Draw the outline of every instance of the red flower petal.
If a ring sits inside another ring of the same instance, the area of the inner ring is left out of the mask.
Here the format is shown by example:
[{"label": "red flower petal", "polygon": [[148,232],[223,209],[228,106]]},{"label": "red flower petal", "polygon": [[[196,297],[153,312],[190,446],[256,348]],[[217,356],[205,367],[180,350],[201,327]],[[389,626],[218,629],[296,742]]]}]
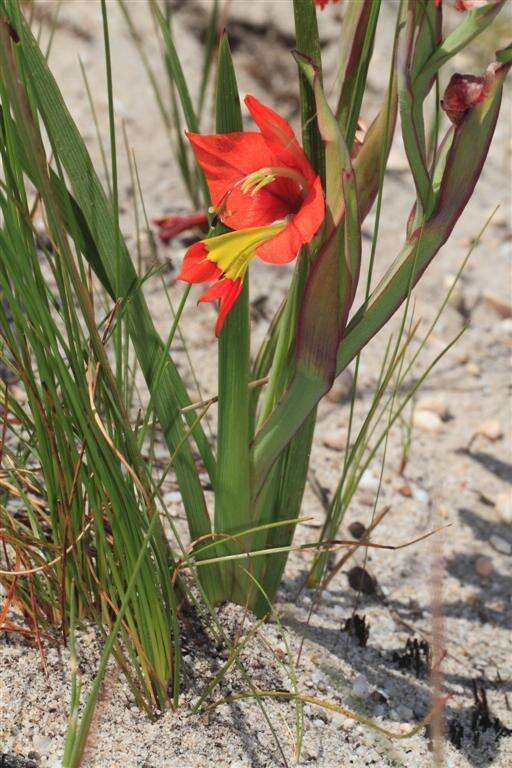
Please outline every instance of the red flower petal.
[{"label": "red flower petal", "polygon": [[208,260],[208,252],[202,241],[192,245],[187,251],[184,257],[180,272],[176,279],[186,281],[190,283],[198,283],[209,282],[219,276],[221,273],[220,269],[212,262]]},{"label": "red flower petal", "polygon": [[234,304],[242,289],[242,280],[232,280],[228,278],[223,278],[212,285],[203,293],[199,300],[201,302],[207,302],[219,299],[220,301],[219,311],[215,327],[215,333],[218,337],[224,322],[225,318]]},{"label": "red flower petal", "polygon": [[284,229],[276,235],[258,247],[256,251],[257,256],[264,261],[272,263],[284,263],[294,260],[301,246],[309,242],[318,230],[324,219],[325,211],[324,197],[320,178],[316,177],[307,194],[300,209],[292,216]]},{"label": "red flower petal", "polygon": [[192,146],[196,158],[205,174],[213,204],[219,206],[236,183],[251,173],[263,167],[275,164],[275,157],[270,151],[261,134],[256,132],[234,132],[226,134],[218,134],[206,135],[187,133],[188,138]]},{"label": "red flower petal", "polygon": [[280,178],[255,194],[243,193],[237,184],[248,175],[262,168],[282,164],[281,160],[274,155],[262,135],[255,132],[208,135],[187,134],[198,162],[204,171],[214,206],[221,208],[220,219],[232,229],[238,229],[262,226],[283,218],[299,208],[301,201],[301,191],[290,179]]},{"label": "red flower petal", "polygon": [[251,95],[246,95],[245,103],[262,134],[270,149],[278,159],[278,164],[298,169],[308,181],[312,181],[315,176],[313,169],[297,140],[289,123],[271,109],[264,105]]}]

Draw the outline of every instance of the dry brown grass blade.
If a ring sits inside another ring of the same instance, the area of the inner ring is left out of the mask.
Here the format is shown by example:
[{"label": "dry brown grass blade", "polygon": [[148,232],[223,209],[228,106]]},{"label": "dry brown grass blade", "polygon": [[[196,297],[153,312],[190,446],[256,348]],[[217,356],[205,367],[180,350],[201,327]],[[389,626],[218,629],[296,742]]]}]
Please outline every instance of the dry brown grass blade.
[{"label": "dry brown grass blade", "polygon": [[291,691],[273,690],[261,690],[256,693],[246,693],[234,694],[216,701],[206,707],[207,712],[225,703],[258,697],[291,700],[295,700],[337,713],[364,725],[374,731],[394,740],[402,740],[410,738],[418,733],[430,723],[439,715],[439,711],[443,709],[450,696],[444,696],[419,723],[406,732],[395,733],[380,726],[370,719],[327,700],[322,699],[306,694],[297,694]]},{"label": "dry brown grass blade", "polygon": [[0,575],[5,576],[29,576],[46,571],[61,561],[66,554],[70,554],[79,542],[85,535],[92,525],[93,520],[90,520],[73,542],[73,543],[66,548],[65,553],[60,554],[56,557],[43,565],[29,569],[21,570],[0,570]]},{"label": "dry brown grass blade", "polygon": [[[180,413],[184,414],[204,407],[208,407],[218,402],[218,394],[205,400],[195,402],[185,407],[180,409]],[[266,376],[249,382],[248,387],[250,391],[257,388],[263,386],[268,383],[270,377]]]}]

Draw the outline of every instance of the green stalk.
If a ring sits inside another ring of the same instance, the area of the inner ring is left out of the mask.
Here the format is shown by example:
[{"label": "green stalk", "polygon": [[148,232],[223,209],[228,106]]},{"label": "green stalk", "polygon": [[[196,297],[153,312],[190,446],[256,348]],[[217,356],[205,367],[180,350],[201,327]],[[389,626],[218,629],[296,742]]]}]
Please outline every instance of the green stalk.
[{"label": "green stalk", "polygon": [[[242,291],[234,306],[226,318],[219,340],[218,398],[218,443],[216,493],[215,498],[215,533],[234,534],[251,526],[249,453],[250,431],[249,421],[250,405],[249,379],[250,365],[249,290],[247,276]],[[216,107],[216,130],[220,133],[242,130],[242,118],[235,73],[233,67],[228,39],[224,34],[219,49]],[[242,604],[246,602],[247,578],[243,571],[232,563],[223,563],[220,567],[223,585],[223,596]],[[234,543],[218,546],[221,554],[230,554],[242,551],[239,545]]]},{"label": "green stalk", "polygon": [[[325,173],[325,165],[324,150],[316,119],[316,105],[311,86],[303,73],[299,70],[300,101],[303,147],[314,168],[323,180]],[[295,24],[296,47],[300,53],[310,58],[321,73],[321,53],[315,5],[312,0],[293,0]]]},{"label": "green stalk", "polygon": [[[316,417],[316,410],[312,410],[303,426],[281,456],[267,479],[265,488],[253,496],[254,518],[258,523],[276,522],[288,518],[296,518],[299,513],[305,486]],[[269,385],[262,408],[261,422],[269,415],[288,385],[294,372],[297,318],[310,265],[308,250],[304,249],[298,258],[291,286],[279,324],[276,352],[271,368]],[[325,153],[316,118],[317,109],[313,90],[304,73],[299,69],[302,134],[303,147],[311,163],[321,178],[325,179]],[[294,10],[296,45],[298,51],[313,62],[321,76],[321,56],[316,11],[312,0],[294,0]],[[253,566],[254,579],[262,586],[264,592],[273,599],[281,578],[287,555],[277,555],[264,559],[259,559]],[[264,535],[256,535],[251,543],[251,549],[290,544],[296,526],[290,525],[283,529],[279,528]],[[251,608],[260,616],[266,609],[266,603],[259,589],[252,597]],[[250,482],[254,483],[253,471]]]}]

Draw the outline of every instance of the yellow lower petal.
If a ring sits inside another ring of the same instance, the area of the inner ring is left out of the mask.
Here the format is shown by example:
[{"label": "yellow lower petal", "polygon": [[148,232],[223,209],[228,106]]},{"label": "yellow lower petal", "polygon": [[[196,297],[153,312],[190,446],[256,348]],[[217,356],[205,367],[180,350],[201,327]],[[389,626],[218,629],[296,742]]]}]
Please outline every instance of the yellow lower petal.
[{"label": "yellow lower petal", "polygon": [[214,262],[226,277],[235,280],[244,278],[247,267],[256,254],[257,247],[283,229],[286,224],[281,223],[268,226],[251,228],[231,232],[204,240],[204,245],[208,253],[208,260]]}]

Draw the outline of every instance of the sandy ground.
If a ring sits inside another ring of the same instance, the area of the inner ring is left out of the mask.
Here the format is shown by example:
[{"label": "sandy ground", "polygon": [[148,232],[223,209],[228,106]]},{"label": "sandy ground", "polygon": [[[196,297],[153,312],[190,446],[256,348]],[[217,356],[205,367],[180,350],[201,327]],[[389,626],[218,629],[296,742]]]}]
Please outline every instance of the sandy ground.
[{"label": "sandy ground", "polygon": [[[424,332],[441,304],[448,283],[495,205],[501,204],[464,272],[460,289],[439,322],[414,372],[416,376],[468,320],[468,331],[427,380],[421,396],[430,400],[417,418],[405,474],[398,474],[403,447],[400,428],[391,435],[377,509],[391,507],[375,538],[381,542],[401,544],[441,525],[451,525],[434,538],[398,552],[369,551],[367,567],[378,584],[377,595],[357,596],[343,572],[334,579],[321,605],[308,620],[312,594],[302,588],[309,560],[308,555],[292,555],[276,605],[284,628],[269,622],[243,656],[256,685],[273,690],[291,684],[269,648],[285,655],[285,638],[295,655],[304,640],[299,673],[300,690],[354,711],[399,734],[423,718],[432,702],[422,649],[406,649],[406,644],[431,636],[433,603],[440,599],[447,656],[442,663],[443,685],[450,698],[445,709],[449,739],[438,764],[460,768],[512,765],[511,712],[512,543],[510,421],[510,357],[512,322],[506,311],[510,304],[510,196],[511,112],[507,98],[478,191],[416,293],[416,313]],[[190,706],[226,656],[222,650],[211,658],[193,633],[185,648],[185,688],[180,709],[150,722],[137,710],[127,687],[113,668],[108,676],[83,765],[92,768],[218,766],[268,768],[293,763],[296,709],[291,703],[267,701],[265,709],[283,749],[281,754],[259,707],[252,701],[222,705],[208,716],[191,714]],[[68,650],[47,648],[48,676],[43,673],[37,650],[4,633],[0,638],[0,753],[29,757],[37,766],[59,766],[69,698]],[[109,2],[117,119],[124,122],[139,165],[147,209],[152,215],[189,210],[145,75],[115,3]],[[296,120],[297,100],[289,85],[295,82],[291,57],[292,21],[287,2],[232,2],[230,28],[241,93],[251,92],[277,106],[286,117]],[[435,763],[425,731],[408,740],[393,742],[340,715],[307,705],[304,711],[304,744],[299,765],[421,768]],[[53,70],[99,168],[100,158],[77,58],[82,58],[91,84],[100,124],[107,137],[107,105],[98,2],[64,1],[51,58]],[[398,132],[386,181],[377,266],[380,274],[399,249],[413,196]],[[320,408],[312,461],[316,484],[331,495],[344,460],[339,446],[348,422],[348,404],[326,401]],[[189,305],[183,325],[204,396],[216,393],[213,309]],[[192,92],[197,87],[199,54],[207,0],[176,3],[176,38]],[[285,294],[291,271],[257,264],[251,274],[255,341],[263,337],[267,319]],[[385,2],[365,113],[374,115],[387,69],[393,2]],[[376,462],[365,475],[340,532],[347,537],[350,523],[371,521],[381,462]],[[357,420],[368,407],[388,332],[376,339],[362,359]],[[456,62],[459,69],[479,73],[504,41],[504,22],[499,23],[494,41],[489,34]],[[320,14],[328,83],[335,75],[338,7]],[[93,678],[100,648],[93,631],[79,634],[80,669],[86,691]],[[324,511],[312,484],[307,488],[303,512],[312,519],[297,532],[298,541],[317,538]],[[149,16],[143,1],[129,3],[156,72],[163,77]],[[146,284],[147,298],[163,335],[172,322],[159,280]],[[121,165],[122,223],[129,245],[134,246],[131,189],[126,165]],[[366,648],[341,629],[356,610],[370,625]],[[226,630],[234,633],[243,619],[240,609],[225,606],[218,611]],[[176,241],[158,255],[169,262],[168,281],[183,252],[183,242]],[[473,683],[487,694],[491,726],[486,728],[482,703],[475,709]],[[218,693],[224,696],[245,687],[235,672],[228,674]],[[169,492],[169,506],[178,521],[182,515],[176,493]],[[37,13],[46,32],[45,12],[52,6],[38,2]],[[364,225],[368,250],[373,217]],[[363,555],[356,555],[344,570],[362,563]],[[171,288],[172,297],[179,298],[181,288]]]}]

